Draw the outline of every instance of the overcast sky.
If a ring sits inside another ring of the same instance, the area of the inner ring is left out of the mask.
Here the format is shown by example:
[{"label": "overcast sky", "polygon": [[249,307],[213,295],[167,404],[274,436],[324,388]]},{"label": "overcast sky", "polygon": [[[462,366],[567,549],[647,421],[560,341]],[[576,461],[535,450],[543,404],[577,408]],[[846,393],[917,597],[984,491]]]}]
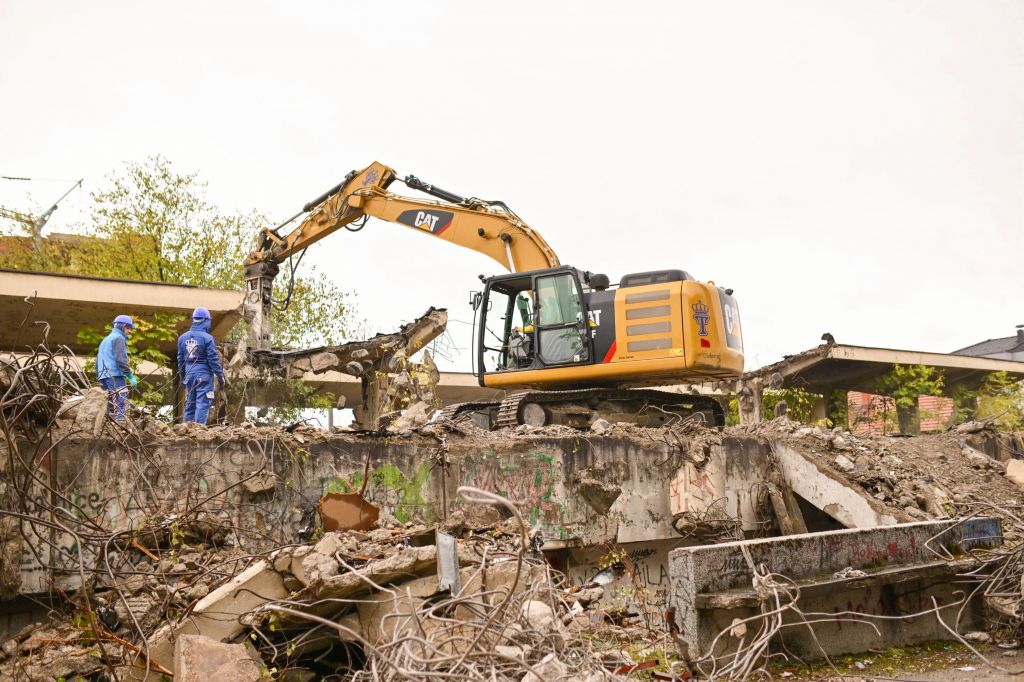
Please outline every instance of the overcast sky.
[{"label": "overcast sky", "polygon": [[[1024,312],[1024,3],[969,0],[809,2],[381,2],[57,2],[0,0],[0,174],[60,181],[0,182],[0,205],[18,209],[51,202],[78,176],[92,192],[123,162],[163,153],[183,172],[197,170],[208,183],[208,199],[226,210],[259,210],[280,221],[349,172],[377,160],[460,194],[504,200],[551,243],[563,262],[618,278],[628,272],[675,267],[735,289],[743,318],[748,369],[812,347],[827,330],[841,343],[942,351],[1013,333]],[[344,289],[357,291],[360,313],[374,330],[388,331],[433,305],[450,309],[452,342],[463,349],[470,345],[468,294],[481,274],[497,274],[497,265],[482,256],[388,223],[374,222],[357,235],[341,231],[314,247],[307,256]],[[57,230],[88,208],[88,194],[74,193],[50,223]],[[466,353],[453,366],[469,369]]]}]

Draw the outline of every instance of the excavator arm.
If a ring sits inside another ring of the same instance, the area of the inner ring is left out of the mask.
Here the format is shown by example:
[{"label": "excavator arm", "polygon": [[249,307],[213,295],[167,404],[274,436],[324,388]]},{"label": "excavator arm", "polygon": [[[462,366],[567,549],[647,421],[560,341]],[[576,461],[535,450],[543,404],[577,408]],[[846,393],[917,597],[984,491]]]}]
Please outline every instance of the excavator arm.
[{"label": "excavator arm", "polygon": [[306,213],[298,226],[286,235],[280,235],[277,228],[262,230],[259,247],[246,258],[247,305],[250,310],[256,350],[270,350],[270,315],[273,303],[272,288],[280,263],[339,229],[371,217],[392,222],[478,252],[488,256],[510,271],[518,272],[559,266],[558,257],[539,234],[523,222],[502,202],[467,199],[428,184],[411,175],[402,180],[408,187],[435,196],[438,200],[403,197],[392,193],[387,189],[398,178],[394,170],[376,162],[361,171],[349,173],[343,181],[307,204],[292,220]]}]

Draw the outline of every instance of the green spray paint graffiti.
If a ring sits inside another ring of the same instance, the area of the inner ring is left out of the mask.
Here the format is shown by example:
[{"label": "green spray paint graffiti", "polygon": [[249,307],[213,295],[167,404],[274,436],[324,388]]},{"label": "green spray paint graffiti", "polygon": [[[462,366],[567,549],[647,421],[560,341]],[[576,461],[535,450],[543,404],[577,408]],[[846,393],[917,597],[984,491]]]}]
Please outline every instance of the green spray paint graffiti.
[{"label": "green spray paint graffiti", "polygon": [[557,530],[560,537],[564,535],[563,519],[564,511],[563,505],[555,501],[555,486],[559,476],[558,469],[553,457],[544,451],[535,451],[509,456],[500,456],[489,450],[466,462],[467,469],[463,477],[464,484],[474,486],[504,496],[518,505],[528,517],[531,525],[541,524],[547,529]]},{"label": "green spray paint graffiti", "polygon": [[[365,496],[367,500],[380,507],[384,517],[391,515],[400,522],[404,523],[415,518],[428,522],[432,520],[429,506],[423,496],[423,488],[429,477],[431,468],[429,462],[424,462],[417,467],[410,478],[391,463],[371,470]],[[344,493],[358,492],[362,488],[363,480],[363,472],[359,471],[352,474],[350,478],[337,478],[321,479],[323,493],[335,492]]]}]

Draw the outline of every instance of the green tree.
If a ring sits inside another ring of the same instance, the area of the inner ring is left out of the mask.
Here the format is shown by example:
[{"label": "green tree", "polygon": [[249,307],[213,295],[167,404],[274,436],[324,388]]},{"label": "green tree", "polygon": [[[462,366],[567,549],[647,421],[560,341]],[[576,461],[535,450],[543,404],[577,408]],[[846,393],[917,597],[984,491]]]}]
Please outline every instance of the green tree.
[{"label": "green tree", "polygon": [[975,416],[980,419],[990,419],[1002,430],[1008,431],[1021,430],[1024,426],[1024,381],[1016,381],[1005,372],[996,372],[989,375],[978,392],[978,408]]},{"label": "green tree", "polygon": [[895,364],[891,370],[876,382],[876,393],[892,397],[901,434],[912,434],[918,430],[918,398],[922,395],[942,396],[944,386],[944,375],[942,371],[922,365],[904,365]]},{"label": "green tree", "polygon": [[811,393],[800,387],[791,387],[779,389],[764,389],[763,394],[763,411],[766,418],[770,418],[774,415],[777,405],[783,401],[786,405],[786,416],[792,420],[809,424],[814,423],[813,414],[814,406],[821,396]]}]

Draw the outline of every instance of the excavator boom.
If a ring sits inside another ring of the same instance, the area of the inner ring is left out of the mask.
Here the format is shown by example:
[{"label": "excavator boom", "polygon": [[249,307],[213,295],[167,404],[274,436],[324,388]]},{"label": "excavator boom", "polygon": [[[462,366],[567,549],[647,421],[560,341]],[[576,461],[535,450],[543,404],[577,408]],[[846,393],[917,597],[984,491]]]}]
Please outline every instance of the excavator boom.
[{"label": "excavator boom", "polygon": [[256,350],[269,350],[272,283],[280,263],[341,228],[370,217],[392,222],[484,254],[512,272],[555,267],[559,265],[558,257],[541,236],[520,219],[502,202],[467,199],[428,184],[411,175],[403,180],[408,187],[436,196],[440,201],[399,196],[387,190],[398,177],[392,168],[376,162],[362,170],[349,173],[345,180],[305,205],[296,217],[306,213],[299,225],[285,236],[280,235],[277,228],[264,230],[261,234],[259,247],[246,258],[247,303],[252,311]]}]

